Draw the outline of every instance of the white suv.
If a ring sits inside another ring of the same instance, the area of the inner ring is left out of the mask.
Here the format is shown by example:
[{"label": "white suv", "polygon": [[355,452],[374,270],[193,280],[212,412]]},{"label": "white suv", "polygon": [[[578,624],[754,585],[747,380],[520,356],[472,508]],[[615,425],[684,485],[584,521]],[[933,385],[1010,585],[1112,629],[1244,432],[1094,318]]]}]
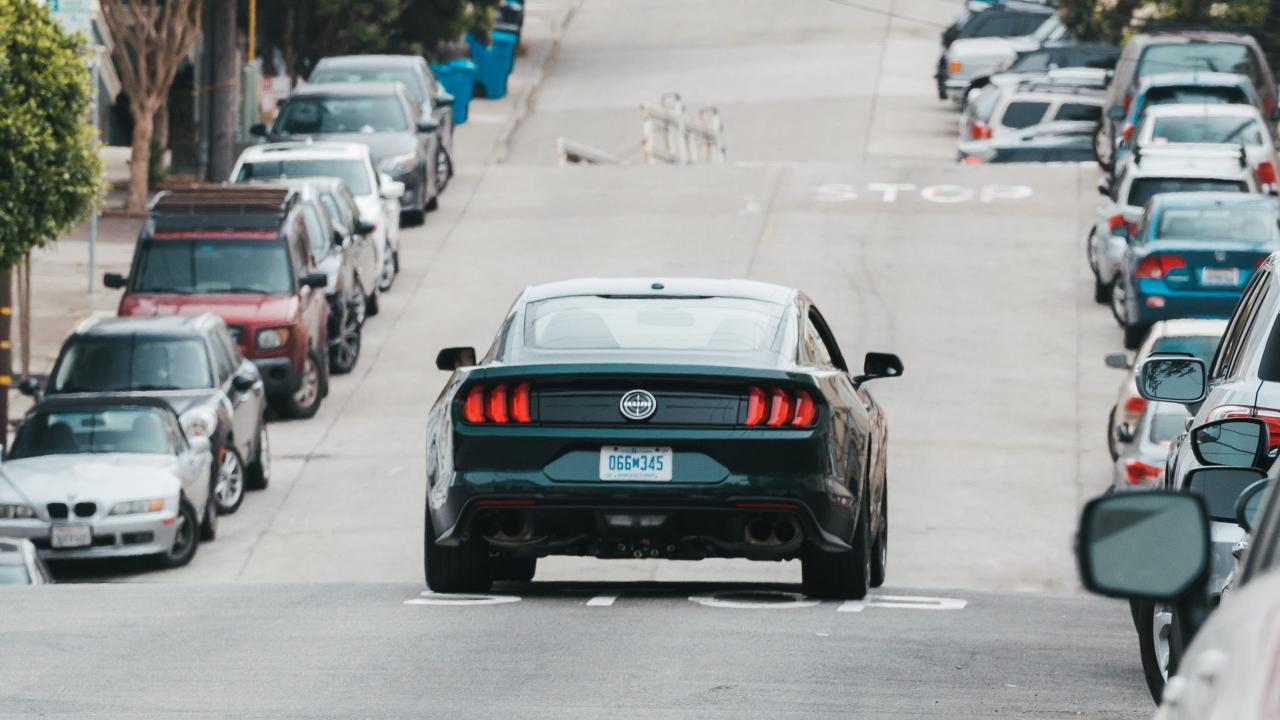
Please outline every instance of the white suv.
[{"label": "white suv", "polygon": [[399,268],[400,197],[404,194],[404,186],[376,170],[367,146],[351,143],[292,142],[255,145],[244,150],[231,173],[231,182],[265,181],[314,177],[335,177],[343,181],[354,197],[363,220],[374,225],[373,243],[381,270],[377,292],[390,290]]}]

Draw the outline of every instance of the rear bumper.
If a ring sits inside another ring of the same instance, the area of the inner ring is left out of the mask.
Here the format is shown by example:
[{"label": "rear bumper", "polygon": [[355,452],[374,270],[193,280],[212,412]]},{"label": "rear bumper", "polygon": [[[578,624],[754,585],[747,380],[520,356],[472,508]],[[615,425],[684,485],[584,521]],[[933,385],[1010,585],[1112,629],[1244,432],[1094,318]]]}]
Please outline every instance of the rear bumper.
[{"label": "rear bumper", "polygon": [[252,359],[263,381],[267,395],[272,396],[289,395],[297,391],[301,378],[301,372],[293,366],[289,357],[278,357],[276,358]]},{"label": "rear bumper", "polygon": [[26,538],[35,545],[41,557],[47,560],[98,559],[155,555],[168,552],[173,545],[177,528],[177,524],[165,524],[166,517],[161,513],[156,515],[107,517],[88,522],[92,527],[93,545],[88,547],[65,549],[53,549],[49,542],[51,524],[43,520],[9,521],[0,524],[0,536]]},{"label": "rear bumper", "polygon": [[[1130,302],[1130,317],[1143,324],[1147,324],[1162,320],[1182,318],[1207,318],[1218,319],[1231,317],[1241,295],[1241,290],[1192,292],[1177,292],[1173,294],[1165,294],[1152,289],[1139,287]],[[1156,297],[1163,302],[1163,307],[1149,307],[1149,300]]]}]

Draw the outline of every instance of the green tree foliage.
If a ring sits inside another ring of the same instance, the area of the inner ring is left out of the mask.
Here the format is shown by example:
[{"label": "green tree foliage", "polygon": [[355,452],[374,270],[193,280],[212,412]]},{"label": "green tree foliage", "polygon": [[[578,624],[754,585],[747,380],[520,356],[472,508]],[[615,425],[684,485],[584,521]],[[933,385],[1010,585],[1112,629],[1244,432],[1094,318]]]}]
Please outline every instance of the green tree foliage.
[{"label": "green tree foliage", "polygon": [[1267,46],[1264,27],[1271,20],[1270,16],[1280,11],[1279,0],[1063,0],[1059,6],[1059,13],[1065,24],[1082,39],[1121,43],[1131,34],[1138,32],[1149,23],[1189,24],[1199,26],[1223,26],[1252,29]]},{"label": "green tree foliage", "polygon": [[96,203],[101,191],[102,166],[97,153],[97,140],[87,119],[91,104],[90,77],[83,38],[67,34],[50,15],[45,3],[28,0],[0,0],[0,270],[12,267],[32,249],[52,242],[65,230],[83,220]]},{"label": "green tree foliage", "polygon": [[279,50],[286,67],[274,69],[304,78],[319,59],[328,56],[363,53],[405,53],[435,56],[443,45],[458,39],[465,32],[474,32],[483,36],[491,27],[499,0],[258,0],[258,42],[265,58],[270,58],[272,50]]}]

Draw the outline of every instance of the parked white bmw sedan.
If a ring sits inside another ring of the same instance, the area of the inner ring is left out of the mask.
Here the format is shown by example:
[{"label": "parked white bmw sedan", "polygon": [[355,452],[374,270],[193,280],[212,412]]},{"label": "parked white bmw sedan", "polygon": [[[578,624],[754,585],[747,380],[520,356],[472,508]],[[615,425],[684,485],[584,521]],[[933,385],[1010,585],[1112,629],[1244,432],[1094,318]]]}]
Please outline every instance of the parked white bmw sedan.
[{"label": "parked white bmw sedan", "polygon": [[0,535],[28,538],[46,560],[154,556],[163,568],[188,564],[202,539],[212,539],[216,531],[216,503],[211,502],[214,477],[206,438],[186,439],[176,415],[163,399],[139,396],[106,395],[90,397],[46,399],[29,412],[18,429],[9,455],[0,466]]}]

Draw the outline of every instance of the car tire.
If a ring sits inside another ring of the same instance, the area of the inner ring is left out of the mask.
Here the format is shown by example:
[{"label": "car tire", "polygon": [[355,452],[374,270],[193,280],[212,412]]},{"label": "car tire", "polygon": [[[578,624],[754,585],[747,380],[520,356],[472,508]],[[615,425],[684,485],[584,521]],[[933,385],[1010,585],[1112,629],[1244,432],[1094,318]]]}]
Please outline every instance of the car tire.
[{"label": "car tire", "polygon": [[494,578],[494,568],[486,545],[482,539],[470,539],[461,541],[459,545],[451,547],[437,544],[429,509],[424,510],[424,574],[427,587],[433,592],[446,593],[484,593],[491,589]]},{"label": "car tire", "polygon": [[380,292],[376,291],[366,295],[366,318],[376,316],[380,310]]},{"label": "car tire", "polygon": [[[354,370],[359,360],[362,338],[362,325],[356,306],[348,307],[339,330],[339,337],[336,344],[329,346],[329,371],[334,374],[347,374]],[[362,298],[357,303],[364,305],[366,301]]]},{"label": "car tire", "polygon": [[397,251],[391,251],[385,258],[378,280],[378,288],[379,292],[386,292],[390,291],[398,274],[398,264]]},{"label": "car tire", "polygon": [[215,463],[214,502],[209,504],[216,504],[218,512],[223,515],[230,515],[235,513],[243,502],[246,484],[246,475],[243,460],[229,439],[222,453],[222,461]]},{"label": "car tire", "polygon": [[1110,411],[1107,426],[1107,445],[1111,458],[1113,462],[1119,458],[1119,449],[1116,443],[1115,431],[1116,427],[1116,417],[1117,407],[1113,406]]},{"label": "car tire", "polygon": [[522,557],[500,556],[492,559],[492,573],[494,581],[528,582],[535,576],[538,557]]},{"label": "car tire", "polygon": [[265,419],[260,419],[259,434],[254,458],[249,464],[246,471],[246,488],[256,490],[266,489],[270,483],[271,472],[270,443]]},{"label": "car tire", "polygon": [[815,546],[805,546],[802,557],[802,587],[805,594],[816,598],[859,600],[865,598],[869,588],[871,561],[869,527],[869,501],[864,488],[861,512],[853,535],[852,550],[829,552]]},{"label": "car tire", "polygon": [[204,515],[200,524],[200,541],[205,542],[216,540],[220,515],[212,490],[216,486],[217,476],[217,466],[211,468],[210,496],[206,503]]},{"label": "car tire", "polygon": [[1137,325],[1124,325],[1124,347],[1129,350],[1137,350],[1141,345],[1150,327],[1142,323]]},{"label": "car tire", "polygon": [[1157,630],[1157,622],[1160,614],[1155,603],[1143,602],[1138,605],[1138,634],[1143,672],[1150,693],[1156,704],[1160,704],[1166,679],[1169,656],[1161,657],[1162,652],[1157,645],[1169,646],[1167,636],[1162,637],[1161,633],[1170,631],[1171,623],[1166,625],[1162,622],[1163,630]]},{"label": "car tire", "polygon": [[426,211],[430,212],[439,209],[439,195],[437,194],[429,198],[425,206]]},{"label": "car tire", "polygon": [[199,545],[199,524],[195,508],[184,498],[180,501],[178,529],[173,547],[167,552],[157,556],[157,565],[162,568],[168,569],[180,567],[187,565],[195,555]]},{"label": "car tire", "polygon": [[884,494],[881,505],[880,529],[877,533],[871,549],[870,588],[880,588],[885,582],[887,573],[887,554],[889,525],[888,492],[887,477],[883,479],[884,485]]},{"label": "car tire", "polygon": [[421,226],[425,221],[425,212],[422,210],[408,210],[401,213],[401,227],[414,227]]},{"label": "car tire", "polygon": [[324,374],[324,363],[315,349],[308,351],[298,391],[274,398],[273,406],[277,413],[285,417],[295,419],[308,419],[316,414],[321,404],[325,389]]}]

